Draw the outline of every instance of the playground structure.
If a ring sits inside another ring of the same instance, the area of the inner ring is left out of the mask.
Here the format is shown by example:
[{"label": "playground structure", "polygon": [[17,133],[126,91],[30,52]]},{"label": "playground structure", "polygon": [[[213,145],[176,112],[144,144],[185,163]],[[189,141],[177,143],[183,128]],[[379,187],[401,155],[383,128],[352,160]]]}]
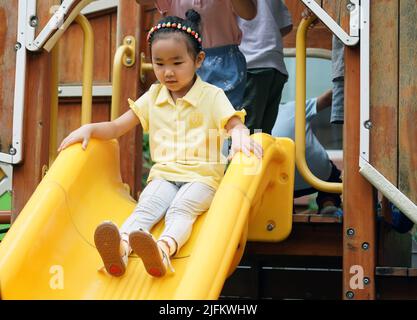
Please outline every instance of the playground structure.
[{"label": "playground structure", "polygon": [[[415,147],[412,143],[416,130],[414,126],[416,99],[414,95],[417,79],[412,71],[415,67],[417,9],[411,0],[378,2],[358,1],[316,1],[286,1],[294,16],[307,4],[346,44],[344,153],[343,218],[291,214],[293,149],[291,142],[259,136],[270,149],[262,163],[260,174],[245,180],[242,172],[246,167],[241,164],[232,165],[223,182],[212,208],[198,223],[196,229],[202,237],[193,237],[183,252],[187,259],[175,261],[176,276],[159,282],[146,278],[140,264],[136,261],[128,269],[130,276],[118,283],[97,272],[99,261],[90,240],[97,222],[109,218],[105,208],[120,222],[133,206],[132,198],[141,190],[142,134],[139,130],[120,139],[120,178],[117,143],[96,143],[85,156],[74,146],[55,159],[56,145],[69,131],[84,123],[113,119],[128,106],[123,102],[142,93],[154,79],[148,71],[152,68],[144,59],[146,32],[158,17],[154,8],[141,8],[133,1],[64,1],[51,18],[53,1],[20,0],[18,4],[6,2],[1,7],[11,21],[4,33],[5,41],[1,79],[3,110],[0,121],[11,125],[0,127],[3,180],[13,191],[13,211],[2,215],[3,221],[16,220],[0,249],[0,281],[3,298],[218,298],[227,277],[235,268],[244,252],[247,236],[249,240],[243,261],[251,268],[238,268],[223,288],[223,296],[296,298],[321,297],[352,299],[417,298],[417,270],[411,267],[410,235],[399,235],[381,223],[377,225],[375,190],[368,181],[376,182],[372,173],[380,171],[386,192],[384,177],[395,187],[386,196],[405,204],[412,219],[417,198]],[[309,276],[308,263],[327,270],[327,276],[317,277],[310,296],[301,296],[281,283],[280,272],[289,274],[291,263],[297,266],[307,284]],[[53,265],[64,267],[68,285],[65,290],[52,289],[49,282]],[[303,122],[297,122],[296,155],[298,168],[308,176],[308,167],[303,169]],[[297,94],[297,119],[303,119],[303,64],[297,63],[297,79],[301,94]],[[308,21],[303,21],[297,29],[298,61],[302,62]],[[310,33],[319,48],[329,39],[329,32],[320,29]],[[317,188],[341,191],[341,185],[327,185],[317,180]],[[319,292],[330,278],[339,284],[327,291]],[[362,282],[352,286],[352,278],[358,271],[363,272]],[[197,252],[209,252],[219,260],[206,261]],[[83,55],[79,49],[81,29],[84,35]],[[350,32],[344,32],[335,21],[350,26]],[[370,117],[361,108],[370,100]],[[101,182],[93,182],[98,172],[104,173]],[[359,166],[369,174],[366,179],[359,173]],[[35,239],[39,246],[26,252]],[[96,198],[110,199],[97,206]],[[228,223],[218,218],[225,215],[225,209],[228,215]],[[90,176],[80,179],[81,172],[87,172]],[[372,66],[370,73],[363,69],[367,64]],[[97,152],[101,167],[94,163]],[[250,288],[241,285],[245,281],[252,284]],[[71,84],[82,79],[82,86]],[[314,257],[326,257],[327,263]],[[249,217],[252,228],[246,229]],[[237,185],[244,194],[236,193]],[[374,23],[381,20],[395,23]],[[212,244],[215,229],[216,245]],[[363,154],[366,161],[358,163]],[[27,70],[22,72],[22,62]]]}]

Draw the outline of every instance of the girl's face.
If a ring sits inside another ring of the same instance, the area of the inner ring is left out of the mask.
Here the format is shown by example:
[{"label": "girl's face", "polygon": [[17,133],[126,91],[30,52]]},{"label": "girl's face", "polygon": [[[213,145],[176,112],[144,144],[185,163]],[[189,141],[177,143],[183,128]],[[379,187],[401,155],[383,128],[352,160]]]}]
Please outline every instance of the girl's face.
[{"label": "girl's face", "polygon": [[186,41],[181,34],[173,37],[158,39],[152,43],[152,62],[155,74],[160,83],[166,86],[173,96],[173,98],[182,98],[191,88],[194,83],[194,79],[196,71],[201,65],[204,59],[204,52],[200,52],[195,59],[188,50]]}]

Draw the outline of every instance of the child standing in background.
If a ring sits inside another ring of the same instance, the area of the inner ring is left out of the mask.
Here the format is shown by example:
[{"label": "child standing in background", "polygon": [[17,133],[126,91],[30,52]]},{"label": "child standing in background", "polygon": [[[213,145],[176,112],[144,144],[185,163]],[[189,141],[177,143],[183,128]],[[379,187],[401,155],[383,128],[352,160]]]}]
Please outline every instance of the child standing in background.
[{"label": "child standing in background", "polygon": [[238,24],[238,17],[249,20],[255,18],[257,11],[256,6],[257,0],[149,0],[136,0],[140,5],[154,3],[162,15],[172,15],[184,18],[186,12],[190,9],[194,9],[201,15],[202,21],[201,25],[204,42],[204,50],[206,58],[198,72],[202,80],[219,87],[223,89],[235,109],[241,109],[243,101],[243,96],[246,84],[246,61],[238,46],[241,42],[242,34]]},{"label": "child standing in background", "polygon": [[[187,20],[176,17],[166,17],[150,30],[148,37],[151,49],[153,69],[160,83],[152,85],[150,89],[135,102],[129,101],[131,109],[114,121],[84,125],[70,134],[62,143],[59,151],[72,144],[82,141],[82,148],[86,148],[90,138],[110,140],[120,137],[140,123],[144,131],[149,133],[152,159],[155,163],[150,172],[147,185],[141,194],[136,208],[124,223],[120,230],[114,223],[106,221],[97,227],[94,238],[96,246],[108,273],[114,276],[122,276],[125,272],[129,255],[132,250],[141,258],[148,273],[153,276],[158,277],[165,275],[167,268],[171,267],[170,258],[177,253],[189,238],[196,218],[209,209],[212,200],[224,174],[225,163],[222,159],[220,148],[226,132],[232,137],[232,155],[238,151],[242,151],[249,157],[251,150],[258,158],[262,157],[262,147],[249,137],[247,128],[243,125],[245,112],[235,110],[222,90],[201,80],[196,73],[203,63],[205,54],[202,50],[202,40],[198,24],[200,16],[193,9],[186,14]],[[149,232],[153,226],[165,216],[165,227],[157,242]]]},{"label": "child standing in background", "polygon": [[283,88],[288,78],[288,73],[284,61],[283,45],[282,38],[292,31],[292,19],[287,7],[281,0],[266,0],[258,2],[258,14],[255,19],[248,21],[239,18],[239,24],[243,32],[243,36],[240,48],[246,58],[247,64],[247,82],[244,97],[243,108],[247,111],[246,124],[252,133],[255,129],[260,129],[264,132],[270,134],[275,122],[278,112],[278,108],[281,98]]}]

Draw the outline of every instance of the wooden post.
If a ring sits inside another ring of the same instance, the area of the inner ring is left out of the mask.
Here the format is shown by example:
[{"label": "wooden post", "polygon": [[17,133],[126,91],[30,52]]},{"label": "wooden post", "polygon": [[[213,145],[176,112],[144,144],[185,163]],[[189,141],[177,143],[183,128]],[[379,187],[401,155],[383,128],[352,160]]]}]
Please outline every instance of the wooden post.
[{"label": "wooden post", "polygon": [[[371,77],[371,94],[370,98],[372,127],[371,132],[371,144],[370,163],[393,184],[397,186],[398,174],[398,102],[399,94],[398,90],[399,72],[399,48],[398,44],[399,38],[399,0],[388,0],[386,1],[371,1],[371,37],[370,41]],[[378,247],[378,266],[411,266],[411,238],[409,234],[400,234],[382,221],[378,232],[379,236]],[[390,222],[391,216],[387,199],[382,200],[382,214],[385,221]]]},{"label": "wooden post", "polygon": [[345,110],[344,133],[344,174],[343,178],[344,186],[343,200],[344,212],[343,230],[344,234],[343,243],[343,299],[375,299],[376,235],[376,225],[375,206],[372,186],[359,174],[359,137],[360,115],[360,47],[346,47],[345,52]]},{"label": "wooden post", "polygon": [[[13,186],[12,217],[12,223],[16,218],[41,180],[43,173],[43,168],[48,165],[49,159],[49,135],[50,103],[50,76],[51,58],[49,54],[45,51],[37,53],[28,53],[27,64],[27,75],[25,87],[25,107],[23,145],[23,163],[14,167]],[[50,18],[50,8],[58,1],[52,0],[38,1],[37,13],[40,23],[37,31],[38,33]]]},{"label": "wooden post", "polygon": [[9,153],[9,148],[12,144],[12,131],[13,115],[14,93],[16,58],[15,44],[17,37],[18,7],[18,1],[2,1],[0,4],[0,85],[0,106],[1,110],[0,115],[0,153]]},{"label": "wooden post", "polygon": [[417,53],[417,33],[416,29],[417,13],[416,0],[401,0],[399,16],[400,23],[399,42],[399,148],[398,152],[399,156],[399,179],[398,183],[399,189],[415,203],[417,203],[417,143],[416,145],[417,129],[416,123],[417,117],[417,77],[416,73],[417,63],[416,59]]},{"label": "wooden post", "polygon": [[[142,141],[143,139],[142,130],[139,126],[138,129],[125,135],[119,139],[120,145],[121,158],[122,178],[124,182],[130,185],[132,195],[136,196],[141,189],[142,157]],[[141,13],[140,6],[134,1],[120,1],[118,11],[117,36],[117,41],[118,45],[122,44],[124,36],[132,35],[136,38],[137,46],[140,42],[141,34],[140,25]],[[139,76],[140,60],[140,48],[136,48],[136,62],[134,66],[130,68],[124,68],[122,72],[122,80],[124,84],[121,91],[121,104],[120,109],[121,115],[129,109],[127,102],[128,98],[136,100],[144,91],[140,84]]]}]

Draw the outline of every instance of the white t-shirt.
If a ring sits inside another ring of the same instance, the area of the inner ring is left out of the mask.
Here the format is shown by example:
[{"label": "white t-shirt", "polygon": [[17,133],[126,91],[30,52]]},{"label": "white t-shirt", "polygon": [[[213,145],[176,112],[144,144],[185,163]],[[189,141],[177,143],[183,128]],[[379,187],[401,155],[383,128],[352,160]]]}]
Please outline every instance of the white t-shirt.
[{"label": "white t-shirt", "polygon": [[292,24],[291,16],[288,9],[282,0],[263,0],[258,2],[257,15],[254,19],[249,21],[242,19],[238,19],[239,26],[242,31],[242,39],[239,47],[246,59],[248,69],[259,68],[273,68],[288,76],[284,61],[282,37],[279,30]]},{"label": "white t-shirt", "polygon": [[[306,159],[309,169],[319,178],[326,181],[330,176],[332,168],[327,152],[314,134],[310,122],[317,113],[317,98],[306,100]],[[275,137],[287,137],[295,140],[295,102],[291,101],[280,105],[278,115],[272,131],[271,135]],[[295,183],[294,190],[301,190],[311,188],[300,175],[296,168],[295,177]]]}]

